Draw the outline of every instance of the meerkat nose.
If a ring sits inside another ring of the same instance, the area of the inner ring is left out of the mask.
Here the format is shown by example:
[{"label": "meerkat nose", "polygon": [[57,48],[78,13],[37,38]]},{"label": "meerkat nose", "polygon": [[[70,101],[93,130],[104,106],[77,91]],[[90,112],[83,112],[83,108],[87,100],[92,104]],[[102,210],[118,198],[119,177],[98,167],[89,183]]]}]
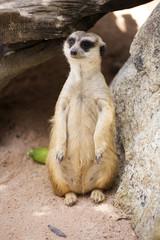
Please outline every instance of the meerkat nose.
[{"label": "meerkat nose", "polygon": [[77,51],[73,49],[74,50],[71,50],[70,54],[75,56],[76,54],[77,56]]}]

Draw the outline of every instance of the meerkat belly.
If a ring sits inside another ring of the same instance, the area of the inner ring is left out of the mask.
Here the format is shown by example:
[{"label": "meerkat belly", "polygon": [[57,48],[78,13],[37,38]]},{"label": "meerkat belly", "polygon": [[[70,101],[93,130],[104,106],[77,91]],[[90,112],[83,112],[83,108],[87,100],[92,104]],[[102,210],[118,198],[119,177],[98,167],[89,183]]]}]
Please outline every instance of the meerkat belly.
[{"label": "meerkat belly", "polygon": [[67,128],[68,140],[68,154],[72,157],[76,156],[77,158],[77,163],[82,166],[92,159],[89,159],[92,157],[94,152],[93,149],[93,137],[95,130],[97,119],[97,112],[96,105],[93,99],[89,98],[82,94],[80,94],[75,98],[71,99],[69,111],[68,116]]},{"label": "meerkat belly", "polygon": [[67,121],[67,153],[66,166],[64,170],[68,181],[72,186],[74,191],[81,193],[85,191],[84,180],[86,177],[86,170],[92,165],[95,160],[95,155],[94,142],[93,138],[97,121],[98,115],[98,110],[95,101],[92,99],[83,95],[79,95],[71,99],[70,104]]}]

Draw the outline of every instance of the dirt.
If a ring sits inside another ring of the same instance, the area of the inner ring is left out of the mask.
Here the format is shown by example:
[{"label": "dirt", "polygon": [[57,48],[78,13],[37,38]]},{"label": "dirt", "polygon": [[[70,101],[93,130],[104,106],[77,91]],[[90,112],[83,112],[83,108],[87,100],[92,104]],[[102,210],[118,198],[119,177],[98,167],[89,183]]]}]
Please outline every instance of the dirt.
[{"label": "dirt", "polygon": [[[50,126],[49,121],[54,111],[55,103],[69,71],[68,65],[62,53],[50,61],[43,64],[26,72],[14,80],[1,94],[0,107],[0,190],[1,197],[0,202],[0,224],[1,228],[0,235],[0,240],[57,240],[61,238],[57,236],[47,227],[50,225],[56,227],[65,233],[68,239],[73,240],[99,240],[103,239],[122,240],[134,240],[138,239],[131,227],[130,219],[126,218],[125,214],[113,206],[113,202],[115,193],[114,189],[106,192],[106,200],[102,203],[98,205],[92,202],[88,195],[83,196],[79,196],[77,204],[72,207],[64,206],[63,199],[58,197],[53,194],[50,182],[47,173],[46,166],[33,161],[26,153],[32,148],[39,147],[48,147]],[[129,15],[124,17],[127,28],[127,32],[123,32],[116,26],[115,22],[116,18],[114,14],[108,14],[91,30],[101,35],[104,40],[107,44],[107,54],[103,62],[103,71],[108,83],[111,81],[116,73],[129,56],[129,46],[137,29],[137,25],[133,18]]]}]

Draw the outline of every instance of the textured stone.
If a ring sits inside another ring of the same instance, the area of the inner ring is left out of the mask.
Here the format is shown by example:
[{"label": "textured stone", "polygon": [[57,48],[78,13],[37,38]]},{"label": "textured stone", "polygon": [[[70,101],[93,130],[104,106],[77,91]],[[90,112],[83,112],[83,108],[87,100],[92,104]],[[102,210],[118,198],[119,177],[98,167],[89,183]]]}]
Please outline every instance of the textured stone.
[{"label": "textured stone", "polygon": [[26,41],[48,39],[52,39],[66,37],[72,32],[78,29],[81,30],[86,30],[90,28],[98,19],[106,13],[117,10],[124,9],[140,5],[152,1],[150,0],[126,0],[128,1],[120,0],[92,0],[88,1],[84,0],[68,0],[70,1],[62,0],[57,1],[53,0],[45,0],[41,1],[37,0],[6,0],[0,0],[0,45],[9,44],[13,43]]},{"label": "textured stone", "polygon": [[124,160],[122,165],[121,178],[114,205],[122,207],[127,213],[132,215],[132,223],[141,240],[156,240],[160,239],[160,3],[136,35],[130,49],[131,56],[129,59],[114,79],[110,87],[115,103],[117,119],[117,130],[118,138],[117,147],[120,155],[120,159]]},{"label": "textured stone", "polygon": [[87,30],[93,26],[102,16],[111,11],[134,7],[152,1],[150,0],[92,0],[88,1],[84,0],[68,0],[70,1],[62,0],[57,1],[53,0],[41,0],[43,1],[35,0],[1,0],[0,3],[0,91],[15,77],[21,73],[56,56],[57,50],[61,45],[61,41],[71,33],[77,30]]}]

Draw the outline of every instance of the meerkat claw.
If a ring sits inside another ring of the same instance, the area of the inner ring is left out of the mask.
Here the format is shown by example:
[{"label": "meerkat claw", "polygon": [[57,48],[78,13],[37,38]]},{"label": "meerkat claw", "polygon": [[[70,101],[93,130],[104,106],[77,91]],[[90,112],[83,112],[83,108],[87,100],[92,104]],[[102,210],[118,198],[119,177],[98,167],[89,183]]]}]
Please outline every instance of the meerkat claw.
[{"label": "meerkat claw", "polygon": [[96,160],[99,165],[101,159],[103,156],[103,150],[101,149],[97,150],[96,151]]},{"label": "meerkat claw", "polygon": [[96,189],[92,191],[91,196],[90,196],[92,200],[96,203],[99,203],[105,200],[105,196],[103,192],[99,189]]},{"label": "meerkat claw", "polygon": [[60,164],[62,161],[64,156],[63,151],[61,154],[57,153],[56,156],[56,158]]},{"label": "meerkat claw", "polygon": [[57,155],[56,154],[56,159],[57,159],[59,163],[61,163],[63,159],[63,155],[62,157],[60,157]]},{"label": "meerkat claw", "polygon": [[96,156],[96,161],[99,165],[101,157]]},{"label": "meerkat claw", "polygon": [[58,157],[58,162],[61,163],[63,159],[63,157],[59,158]]},{"label": "meerkat claw", "polygon": [[65,205],[66,205],[70,207],[74,205],[76,203],[77,199],[77,195],[74,193],[72,192],[68,192],[70,193],[65,194],[65,198],[64,201]]}]

